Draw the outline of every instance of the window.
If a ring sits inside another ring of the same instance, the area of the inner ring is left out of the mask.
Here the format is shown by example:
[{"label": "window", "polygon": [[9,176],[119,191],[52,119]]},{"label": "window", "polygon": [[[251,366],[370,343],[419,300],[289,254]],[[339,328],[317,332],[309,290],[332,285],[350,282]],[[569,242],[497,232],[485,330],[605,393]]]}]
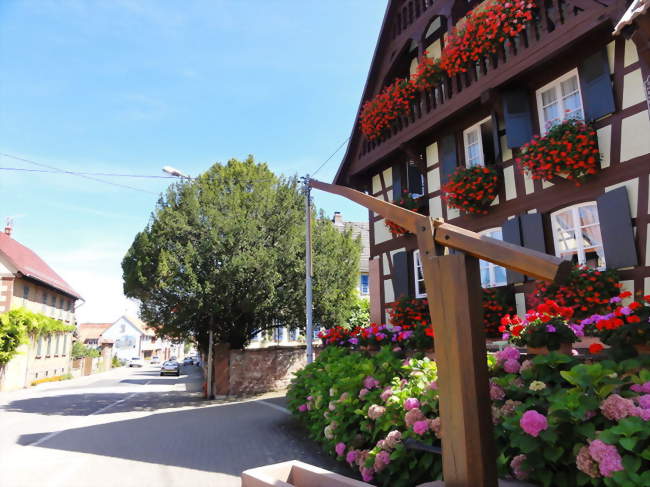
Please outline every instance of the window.
[{"label": "window", "polygon": [[294,328],[289,331],[289,340],[292,341],[297,341],[298,339],[298,330],[295,328]]},{"label": "window", "polygon": [[23,287],[23,299],[27,300],[29,297],[29,290],[30,292],[29,286],[25,285]]},{"label": "window", "polygon": [[56,297],[57,296],[53,295],[51,297],[51,306],[55,308],[56,306]]},{"label": "window", "polygon": [[48,296],[47,292],[43,292],[43,304],[42,309],[44,313],[47,309]]},{"label": "window", "polygon": [[573,206],[554,213],[551,216],[556,256],[573,261],[574,263],[600,269],[604,268],[606,264],[604,255],[597,207],[594,201]]},{"label": "window", "polygon": [[274,340],[278,342],[279,342],[283,341],[284,337],[284,328],[280,327],[274,329]]},{"label": "window", "polygon": [[414,273],[415,283],[415,296],[418,298],[426,297],[426,292],[421,263],[419,250],[415,250],[413,254]]},{"label": "window", "polygon": [[407,165],[407,174],[408,190],[410,194],[416,197],[424,195],[425,191],[425,187],[424,176],[414,162],[409,162]]},{"label": "window", "polygon": [[463,136],[465,152],[466,167],[483,166],[487,164],[494,163],[494,145],[492,131],[492,119],[489,117],[463,131]]},{"label": "window", "polygon": [[572,118],[584,119],[584,114],[577,68],[566,74],[543,87],[536,92],[539,119],[542,136],[546,133],[550,127],[565,120]]},{"label": "window", "polygon": [[[481,284],[483,288],[503,286],[507,284],[506,269],[487,261],[481,260],[479,262],[480,266]],[[499,240],[503,240],[502,231],[499,227],[494,229],[490,229],[479,233],[482,235]]]},{"label": "window", "polygon": [[360,277],[360,294],[363,295],[368,295],[369,293],[369,276],[366,274],[362,274]]}]

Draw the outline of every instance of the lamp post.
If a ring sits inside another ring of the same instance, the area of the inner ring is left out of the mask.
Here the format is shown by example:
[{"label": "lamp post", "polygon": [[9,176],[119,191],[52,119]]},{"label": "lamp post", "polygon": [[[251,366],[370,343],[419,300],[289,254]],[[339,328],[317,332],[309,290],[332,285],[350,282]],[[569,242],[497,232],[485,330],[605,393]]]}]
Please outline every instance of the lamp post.
[{"label": "lamp post", "polygon": [[[210,319],[209,340],[207,366],[207,384],[206,391],[207,399],[213,399],[213,386],[212,382],[213,368],[213,344],[214,346],[213,337],[213,318],[211,315]],[[175,168],[170,166],[163,166],[162,171],[177,178],[191,180],[190,176]]]}]

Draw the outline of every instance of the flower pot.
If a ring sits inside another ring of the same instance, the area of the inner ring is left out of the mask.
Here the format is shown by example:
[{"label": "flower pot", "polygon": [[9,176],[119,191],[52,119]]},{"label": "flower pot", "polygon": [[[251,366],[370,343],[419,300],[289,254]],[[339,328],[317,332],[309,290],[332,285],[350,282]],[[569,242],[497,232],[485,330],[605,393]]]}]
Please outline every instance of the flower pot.
[{"label": "flower pot", "polygon": [[645,343],[647,344],[635,344],[634,347],[639,355],[650,355],[650,344]]},{"label": "flower pot", "polygon": [[[546,346],[540,347],[535,347],[527,346],[527,353],[533,355],[548,355],[551,351]],[[569,343],[561,343],[559,350],[553,350],[553,352],[564,353],[562,354],[572,355],[572,345]]]},{"label": "flower pot", "polygon": [[581,338],[577,341],[573,347],[583,349],[588,349],[591,345],[596,344],[602,345],[604,349],[611,348],[602,342],[599,337],[589,336],[585,336]]}]

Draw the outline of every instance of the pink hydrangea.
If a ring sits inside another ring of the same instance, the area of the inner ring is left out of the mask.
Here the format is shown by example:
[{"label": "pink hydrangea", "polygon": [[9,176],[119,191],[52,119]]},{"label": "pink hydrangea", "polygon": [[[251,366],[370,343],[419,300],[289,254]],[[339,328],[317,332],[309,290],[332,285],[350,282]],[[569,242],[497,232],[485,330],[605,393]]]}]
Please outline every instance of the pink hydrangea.
[{"label": "pink hydrangea", "polygon": [[351,465],[355,463],[357,459],[358,453],[358,451],[356,450],[351,450],[347,453],[346,458],[347,463]]},{"label": "pink hydrangea", "polygon": [[304,412],[308,410],[308,408],[307,404],[303,404],[298,407],[299,412]]},{"label": "pink hydrangea", "polygon": [[425,418],[423,413],[417,408],[413,409],[412,409],[405,414],[405,421],[406,425],[410,427],[411,426],[417,421],[423,420]]},{"label": "pink hydrangea", "polygon": [[532,361],[530,360],[525,360],[521,363],[520,372],[523,372],[532,369],[534,365]]},{"label": "pink hydrangea", "polygon": [[380,384],[378,380],[371,376],[367,376],[364,380],[363,383],[365,388],[370,390],[375,388],[379,386],[379,384]]},{"label": "pink hydrangea", "polygon": [[630,389],[638,393],[650,394],[650,381],[649,381],[642,384],[635,384],[630,387]]},{"label": "pink hydrangea", "polygon": [[605,417],[611,420],[617,421],[628,416],[632,416],[636,408],[632,400],[624,398],[617,394],[611,394],[601,403],[600,408]]},{"label": "pink hydrangea", "polygon": [[350,397],[350,394],[348,392],[344,392],[340,397],[338,401],[341,402],[345,401],[346,400]]},{"label": "pink hydrangea", "polygon": [[534,437],[537,437],[541,431],[548,429],[548,423],[547,419],[544,415],[539,413],[535,410],[527,410],[522,416],[520,420],[520,425],[523,430],[528,434]]},{"label": "pink hydrangea", "polygon": [[404,407],[406,411],[409,411],[413,409],[418,408],[419,408],[420,404],[419,400],[415,398],[408,398],[405,400]]},{"label": "pink hydrangea", "polygon": [[589,453],[589,446],[584,446],[580,449],[576,459],[576,465],[578,469],[587,475],[592,478],[599,478],[600,476],[598,466],[594,460]]},{"label": "pink hydrangea", "polygon": [[385,413],[386,409],[385,407],[374,404],[369,407],[368,413],[368,417],[371,419],[375,420],[382,416]]},{"label": "pink hydrangea", "polygon": [[588,450],[591,456],[598,464],[600,473],[605,477],[610,477],[615,472],[623,470],[621,458],[615,446],[606,444],[600,440],[593,440],[590,444]]},{"label": "pink hydrangea", "polygon": [[510,466],[513,472],[514,477],[519,480],[526,480],[528,477],[528,470],[523,468],[523,463],[526,459],[526,455],[521,454],[514,457],[511,462]]},{"label": "pink hydrangea", "polygon": [[638,403],[641,408],[646,409],[650,409],[650,394],[644,394],[644,395],[637,398]]},{"label": "pink hydrangea", "polygon": [[376,472],[379,472],[385,468],[390,462],[390,454],[386,451],[383,450],[376,454],[373,467]]},{"label": "pink hydrangea", "polygon": [[371,482],[373,479],[374,471],[372,468],[362,467],[361,466],[360,471],[361,475],[364,482]]},{"label": "pink hydrangea", "polygon": [[416,434],[421,435],[422,435],[429,430],[429,425],[427,421],[425,420],[419,420],[421,421],[416,421],[413,425],[413,430]]},{"label": "pink hydrangea", "polygon": [[509,416],[513,414],[514,414],[516,407],[518,407],[521,403],[520,401],[516,401],[514,400],[508,399],[500,409],[500,414],[503,416]]},{"label": "pink hydrangea", "polygon": [[389,449],[394,449],[401,441],[401,432],[396,430],[392,430],[394,431],[389,432],[385,439],[384,446]]},{"label": "pink hydrangea", "polygon": [[433,381],[428,385],[429,389],[433,390],[437,390],[438,388],[438,386],[437,381]]},{"label": "pink hydrangea", "polygon": [[518,373],[521,367],[519,362],[517,360],[509,359],[504,362],[503,367],[505,372],[508,373],[513,374]]},{"label": "pink hydrangea", "polygon": [[636,408],[635,408],[631,415],[639,417],[645,421],[650,421],[650,409],[640,408],[642,407],[638,407]]},{"label": "pink hydrangea", "polygon": [[429,421],[429,427],[434,433],[437,438],[441,438],[441,421],[439,417],[438,417]]},{"label": "pink hydrangea", "polygon": [[387,387],[386,387],[380,395],[380,399],[383,401],[387,401],[393,394],[393,391],[391,387],[389,386]]},{"label": "pink hydrangea", "polygon": [[362,399],[368,394],[369,390],[365,388],[362,388],[359,393],[358,397],[361,399]]},{"label": "pink hydrangea", "polygon": [[508,346],[503,349],[495,354],[498,361],[500,362],[504,362],[508,360],[514,360],[518,361],[520,357],[520,353],[518,349],[514,347]]},{"label": "pink hydrangea", "polygon": [[335,449],[337,456],[343,456],[344,452],[345,454],[346,447],[345,443],[341,442],[340,442],[336,444]]},{"label": "pink hydrangea", "polygon": [[493,400],[501,400],[505,398],[505,393],[503,389],[501,387],[494,383],[490,383],[490,398]]}]

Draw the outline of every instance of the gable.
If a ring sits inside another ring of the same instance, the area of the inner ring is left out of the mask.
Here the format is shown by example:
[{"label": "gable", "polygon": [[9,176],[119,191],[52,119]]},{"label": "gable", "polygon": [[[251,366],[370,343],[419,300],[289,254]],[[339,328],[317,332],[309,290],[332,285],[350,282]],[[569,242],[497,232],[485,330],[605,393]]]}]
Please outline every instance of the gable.
[{"label": "gable", "polygon": [[129,336],[139,337],[144,334],[133,324],[129,320],[124,317],[120,317],[117,321],[110,326],[107,330],[103,332],[102,337],[110,339],[117,339],[122,336],[128,335]]}]

